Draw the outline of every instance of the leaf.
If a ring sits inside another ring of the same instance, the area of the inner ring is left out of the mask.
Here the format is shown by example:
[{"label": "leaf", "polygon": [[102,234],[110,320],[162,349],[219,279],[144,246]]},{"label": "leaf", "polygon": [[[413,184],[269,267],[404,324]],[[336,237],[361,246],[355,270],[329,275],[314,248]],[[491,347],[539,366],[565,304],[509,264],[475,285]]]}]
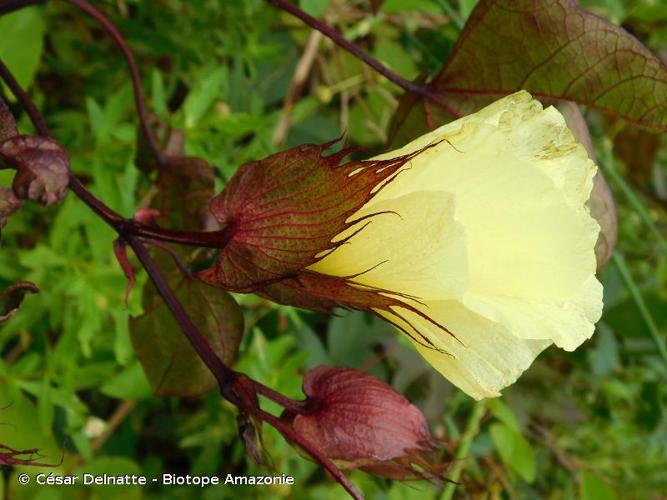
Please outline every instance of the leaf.
[{"label": "leaf", "polygon": [[69,159],[63,148],[53,139],[35,136],[15,136],[0,143],[0,160],[17,170],[12,187],[18,198],[36,201],[45,205],[59,203],[64,197],[69,180]]},{"label": "leaf", "polygon": [[[182,130],[171,127],[162,121],[155,115],[148,116],[148,123],[157,141],[162,154],[168,160],[184,159],[184,147],[185,137]],[[134,162],[138,169],[146,174],[160,167],[155,159],[143,132],[139,125],[136,131],[136,150]]]},{"label": "leaf", "polygon": [[596,344],[594,349],[588,351],[590,364],[593,372],[597,377],[602,378],[608,377],[620,364],[618,343],[612,330],[604,322],[597,326],[598,331],[596,335]]},{"label": "leaf", "polygon": [[25,281],[21,281],[11,285],[0,293],[0,321],[5,321],[12,317],[17,311],[26,295],[30,293],[38,293],[39,289],[35,284]]},{"label": "leaf", "polygon": [[524,88],[538,97],[570,100],[619,116],[632,123],[657,130],[667,130],[667,67],[635,38],[623,29],[580,8],[574,0],[481,0],[472,12],[447,62],[428,88],[437,95],[440,104],[408,94],[402,100],[390,130],[391,144],[400,145],[430,129],[464,115],[470,114],[502,96]]},{"label": "leaf", "polygon": [[15,120],[10,110],[2,98],[0,96],[0,142],[12,137],[16,136],[18,134],[17,127]]},{"label": "leaf", "polygon": [[662,134],[653,133],[633,127],[627,126],[614,137],[614,153],[625,162],[627,166],[635,176],[642,180],[648,180],[652,179],[655,162],[662,143]]},{"label": "leaf", "polygon": [[490,399],[488,403],[489,408],[495,417],[516,432],[520,432],[520,428],[519,423],[512,409],[499,398]]},{"label": "leaf", "polygon": [[329,7],[331,0],[299,0],[299,5],[300,9],[311,15],[313,17],[317,18],[323,15]]},{"label": "leaf", "polygon": [[21,200],[19,200],[11,189],[0,186],[0,228],[5,226],[7,218],[18,211],[21,206]]},{"label": "leaf", "polygon": [[45,30],[45,24],[40,10],[33,8],[19,11],[3,16],[0,20],[0,32],[2,36],[0,40],[0,58],[7,66],[22,87],[26,88],[31,85],[40,62],[42,53]]},{"label": "leaf", "polygon": [[254,291],[264,285],[293,275],[320,259],[323,252],[328,252],[345,243],[346,239],[333,242],[334,237],[353,225],[365,219],[347,220],[374,195],[375,188],[388,179],[407,161],[419,152],[383,161],[352,161],[339,166],[341,159],[348,154],[349,149],[324,157],[324,153],[333,143],[321,145],[302,145],[270,156],[262,160],[244,165],[240,168],[223,191],[211,201],[210,210],[219,222],[230,229],[231,239],[221,250],[217,261],[213,267],[201,272],[198,276],[209,284],[240,292]]},{"label": "leaf", "polygon": [[46,463],[58,463],[62,453],[50,430],[44,430],[40,424],[37,408],[32,399],[24,393],[9,381],[4,380],[0,387],[0,443],[17,450],[34,449],[39,449],[38,461]]},{"label": "leaf", "polygon": [[128,367],[113,376],[103,384],[100,388],[101,393],[110,397],[124,400],[127,399],[148,399],[151,395],[151,389],[139,362],[135,362]]},{"label": "leaf", "polygon": [[498,423],[491,424],[489,431],[495,446],[502,460],[514,470],[527,482],[533,482],[536,476],[536,460],[535,455],[529,442],[516,430],[503,423]]},{"label": "leaf", "polygon": [[[161,395],[195,396],[203,393],[215,386],[216,380],[191,346],[153,285],[149,282],[144,289],[144,315],[130,320],[130,335],[134,348],[155,393]],[[228,364],[234,359],[243,333],[243,314],[231,295],[222,290],[213,288],[183,273],[192,253],[189,248],[179,248],[170,255],[164,252],[155,253],[155,260],[195,325],[204,336],[218,356]],[[161,225],[175,229],[190,230],[201,230],[207,226],[206,218],[211,216],[206,204],[213,195],[215,178],[212,167],[201,158],[179,156],[179,147],[173,146],[173,140],[171,152],[176,156],[168,156],[165,164],[159,168],[157,182],[158,190],[150,205],[158,211],[156,221]],[[173,259],[178,259],[179,265],[174,264]]]},{"label": "leaf", "polygon": [[[131,321],[131,338],[134,348],[155,393],[160,396],[172,395],[185,396],[195,396],[206,392],[216,385],[216,380],[192,347],[155,289],[151,286],[144,292],[145,314]],[[211,287],[197,280],[184,276],[178,281],[173,279],[173,275],[180,272],[177,268],[170,279],[173,289],[194,323],[218,356],[228,365],[234,360],[243,332],[243,313],[232,297],[225,291]]]},{"label": "leaf", "polygon": [[580,500],[616,500],[618,497],[612,488],[607,483],[592,472],[588,471],[584,471],[581,473],[580,496]]},{"label": "leaf", "polygon": [[212,168],[205,160],[194,157],[173,157],[168,159],[167,164],[160,169],[157,182],[159,193],[153,201],[152,206],[160,212],[157,218],[158,224],[174,229],[191,230],[201,230],[207,226],[207,218],[211,218],[207,204],[214,194],[215,176]]}]

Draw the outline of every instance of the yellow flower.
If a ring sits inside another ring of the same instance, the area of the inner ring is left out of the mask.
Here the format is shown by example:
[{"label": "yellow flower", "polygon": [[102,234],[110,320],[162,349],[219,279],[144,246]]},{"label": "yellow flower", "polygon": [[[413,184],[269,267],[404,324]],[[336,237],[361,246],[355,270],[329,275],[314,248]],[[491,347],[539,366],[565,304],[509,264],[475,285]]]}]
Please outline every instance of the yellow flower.
[{"label": "yellow flower", "polygon": [[392,306],[389,311],[374,311],[411,334],[412,341],[425,359],[454,384],[476,399],[498,396],[501,389],[513,383],[541,351],[553,343],[570,352],[591,336],[602,309],[602,287],[595,276],[596,264],[594,250],[599,228],[586,206],[596,168],[581,145],[576,142],[559,112],[553,106],[545,109],[525,91],[505,97],[474,114],[445,125],[397,150],[374,159],[389,159],[428,147],[403,166],[350,220],[377,213],[365,229],[357,232],[358,224],[337,236],[335,240],[350,239],[307,269],[322,274],[341,277],[352,276],[357,284],[400,293],[412,307]]}]

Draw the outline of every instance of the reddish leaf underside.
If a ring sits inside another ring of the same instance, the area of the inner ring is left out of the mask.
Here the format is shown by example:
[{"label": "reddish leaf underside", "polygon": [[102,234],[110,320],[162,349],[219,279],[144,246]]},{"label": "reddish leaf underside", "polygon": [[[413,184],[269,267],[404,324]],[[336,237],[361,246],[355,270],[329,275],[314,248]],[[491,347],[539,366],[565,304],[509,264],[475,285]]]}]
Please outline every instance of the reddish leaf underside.
[{"label": "reddish leaf underside", "polygon": [[377,473],[394,477],[404,477],[417,474],[411,465],[417,463],[428,468],[428,461],[420,460],[422,452],[433,450],[433,441],[425,417],[418,408],[387,384],[358,370],[332,366],[320,366],[305,374],[303,391],[307,395],[306,412],[295,415],[285,414],[284,418],[291,420],[294,430],[303,436],[328,457],[336,461],[339,466],[346,468],[362,468]]},{"label": "reddish leaf underside", "polygon": [[214,194],[215,175],[213,169],[205,160],[194,157],[184,157],[182,158],[169,158],[166,163],[159,171],[157,183],[159,193],[153,201],[152,207],[159,212],[157,219],[158,224],[172,229],[191,230],[200,230],[206,228],[206,218],[210,216],[207,206]]},{"label": "reddish leaf underside", "polygon": [[439,104],[413,96],[405,96],[392,123],[390,134],[392,144],[400,145],[428,130],[459,117],[476,111],[502,96],[524,88],[537,97],[571,100],[621,117],[634,124],[658,130],[667,130],[667,69],[664,63],[624,29],[580,8],[574,0],[481,0],[473,11],[447,62],[430,86],[443,103]]},{"label": "reddish leaf underside", "polygon": [[0,142],[12,137],[16,136],[18,133],[16,123],[14,118],[10,110],[2,98],[0,96]]},{"label": "reddish leaf underside", "polygon": [[[147,282],[143,295],[144,315],[130,321],[131,338],[137,355],[156,395],[196,396],[216,386],[216,381],[184,336],[152,284]],[[218,288],[213,288],[183,273],[173,259],[179,259],[179,264],[187,266],[192,259],[192,249],[188,247],[173,248],[171,255],[162,248],[155,248],[152,253],[156,262],[188,312],[194,324],[205,337],[218,356],[228,364],[234,360],[243,332],[243,316],[241,310],[229,293]],[[152,208],[144,209],[145,223],[154,219],[163,226],[183,230],[203,230],[206,224],[206,217],[210,217],[206,204],[214,194],[214,174],[212,168],[203,159],[187,157],[169,157],[158,173],[158,191],[152,202]]]},{"label": "reddish leaf underside", "polygon": [[416,154],[384,161],[353,161],[339,166],[340,161],[349,151],[324,156],[324,151],[334,143],[321,145],[303,145],[270,156],[260,161],[247,164],[239,169],[222,193],[211,200],[210,209],[219,222],[232,228],[232,239],[220,252],[218,260],[213,267],[201,272],[198,276],[208,283],[238,292],[249,292],[286,277],[293,276],[322,257],[323,253],[334,249],[345,241],[331,242],[336,236],[360,220],[347,221],[353,214],[372,197],[380,184],[391,178],[401,166]]},{"label": "reddish leaf underside", "polygon": [[[131,338],[134,348],[155,393],[160,396],[195,396],[206,392],[216,385],[216,379],[198,356],[173,319],[170,312],[152,286],[145,291],[145,296],[151,302],[145,306],[146,313],[138,318],[131,320]],[[214,288],[192,278],[182,277],[178,280],[179,270],[171,268],[170,282],[178,298],[186,309],[192,320],[218,356],[227,364],[233,362],[243,333],[243,313],[232,297],[223,290]]]}]

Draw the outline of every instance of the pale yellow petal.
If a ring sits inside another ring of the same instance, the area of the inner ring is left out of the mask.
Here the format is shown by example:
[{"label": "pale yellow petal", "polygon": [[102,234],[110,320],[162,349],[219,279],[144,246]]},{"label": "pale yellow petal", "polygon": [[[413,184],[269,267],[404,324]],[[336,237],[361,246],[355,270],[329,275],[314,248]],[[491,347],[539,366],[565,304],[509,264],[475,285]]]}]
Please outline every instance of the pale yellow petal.
[{"label": "pale yellow petal", "polygon": [[504,325],[517,337],[525,339],[552,339],[557,346],[571,352],[594,333],[594,325],[600,318],[602,311],[602,285],[592,274],[573,296],[560,300],[549,300],[511,297],[507,296],[489,296],[466,294],[465,303],[473,310],[488,318]]},{"label": "pale yellow petal", "polygon": [[[331,254],[308,269],[319,273],[341,276],[355,276],[355,281],[377,288],[395,291],[424,299],[461,297],[468,284],[466,246],[463,228],[454,218],[454,200],[452,195],[445,192],[428,191],[410,194],[368,206],[355,215],[361,217],[374,213],[381,213],[358,224],[367,225],[353,237],[349,243],[342,245]],[[360,228],[354,224],[346,233],[342,233],[337,239],[343,239]]]},{"label": "pale yellow petal", "polygon": [[[570,351],[591,336],[602,309],[602,288],[595,276],[596,266],[594,248],[599,228],[586,207],[596,169],[582,146],[576,143],[559,112],[553,108],[543,110],[541,104],[524,91],[502,99],[481,111],[444,126],[381,158],[390,158],[431,146],[416,156],[351,219],[380,210],[398,213],[401,218],[383,215],[312,269],[337,276],[357,273],[381,261],[382,265],[354,279],[360,283],[417,296],[429,307],[417,306],[427,318],[403,308],[392,313],[376,311],[404,329],[415,328],[412,335],[421,354],[452,382],[476,398],[494,396],[504,387],[512,383],[550,342]],[[456,339],[433,324],[445,325]],[[439,349],[426,348],[429,342]]]},{"label": "pale yellow petal", "polygon": [[[410,331],[414,327],[440,349],[426,347],[423,341],[417,336],[413,343],[422,356],[437,370],[455,385],[471,396],[477,399],[499,396],[501,389],[515,382],[524,370],[528,368],[538,354],[551,343],[546,340],[532,340],[520,339],[511,334],[506,328],[471,311],[457,301],[427,302],[428,308],[423,311],[436,321],[441,321],[457,338],[448,335],[440,329],[414,312],[401,308],[396,310],[394,314],[378,311],[380,315]],[[396,314],[402,316],[405,320],[399,320]]]}]

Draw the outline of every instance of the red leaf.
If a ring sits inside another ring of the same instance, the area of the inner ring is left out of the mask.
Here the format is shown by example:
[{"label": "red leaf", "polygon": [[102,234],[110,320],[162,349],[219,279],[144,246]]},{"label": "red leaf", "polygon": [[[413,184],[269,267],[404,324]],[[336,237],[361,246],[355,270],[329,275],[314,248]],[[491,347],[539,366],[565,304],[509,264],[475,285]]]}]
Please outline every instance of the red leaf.
[{"label": "red leaf", "polygon": [[324,151],[334,143],[321,145],[302,145],[243,166],[236,173],[222,193],[213,199],[209,208],[221,224],[233,226],[231,241],[222,249],[215,266],[199,273],[200,278],[210,284],[239,292],[249,292],[267,284],[295,274],[318,260],[324,252],[331,251],[345,241],[332,242],[333,238],[358,221],[346,220],[372,197],[378,186],[389,179],[407,161],[417,153],[384,161],[353,161],[339,166],[339,162],[349,151],[324,156]]},{"label": "red leaf", "polygon": [[0,96],[0,142],[12,137],[16,136],[18,133],[16,123],[14,118],[11,112]]},{"label": "red leaf", "polygon": [[13,182],[13,190],[19,199],[29,199],[46,205],[60,202],[64,197],[69,178],[69,162],[68,157],[63,148],[55,141],[49,138],[33,136],[15,136],[0,143],[0,158],[9,166],[16,168],[17,172]]},{"label": "red leaf", "polygon": [[8,217],[18,211],[21,206],[21,200],[19,200],[11,189],[4,187],[0,187],[0,228],[4,227],[7,217]]},{"label": "red leaf", "polygon": [[[283,418],[290,421],[295,431],[343,468],[361,468],[370,472],[397,477],[437,475],[438,467],[425,460],[424,452],[434,451],[434,443],[425,418],[421,411],[390,386],[376,378],[354,369],[331,366],[320,366],[307,373],[304,379],[304,392],[307,396],[304,413],[295,414],[284,413]],[[419,472],[413,468],[412,464],[417,464],[424,469]]]},{"label": "red leaf", "polygon": [[473,11],[447,62],[430,87],[443,102],[439,104],[412,96],[406,96],[392,124],[391,144],[399,145],[455,118],[472,113],[502,96],[524,88],[536,96],[570,100],[617,115],[635,124],[659,130],[667,130],[667,69],[664,63],[625,30],[580,8],[574,0],[481,0]]},{"label": "red leaf", "polygon": [[35,284],[25,281],[21,281],[11,285],[0,293],[0,321],[4,321],[12,317],[16,313],[24,298],[29,293],[38,293],[39,289]]},{"label": "red leaf", "polygon": [[[144,292],[144,307],[147,313],[130,321],[130,334],[134,348],[155,393],[160,396],[195,396],[205,393],[217,385],[216,379],[201,360],[174,321],[168,309],[151,284]],[[172,287],[194,323],[216,353],[226,364],[234,361],[243,332],[243,314],[231,295],[223,290],[212,288],[197,280],[182,275],[173,265],[167,275]]]},{"label": "red leaf", "polygon": [[179,158],[171,157],[159,171],[157,184],[159,192],[151,206],[159,212],[156,218],[157,224],[174,229],[193,230],[200,230],[206,227],[206,221],[207,217],[212,219],[206,204],[214,195],[215,174],[212,168],[205,160],[194,157],[185,157]]}]

